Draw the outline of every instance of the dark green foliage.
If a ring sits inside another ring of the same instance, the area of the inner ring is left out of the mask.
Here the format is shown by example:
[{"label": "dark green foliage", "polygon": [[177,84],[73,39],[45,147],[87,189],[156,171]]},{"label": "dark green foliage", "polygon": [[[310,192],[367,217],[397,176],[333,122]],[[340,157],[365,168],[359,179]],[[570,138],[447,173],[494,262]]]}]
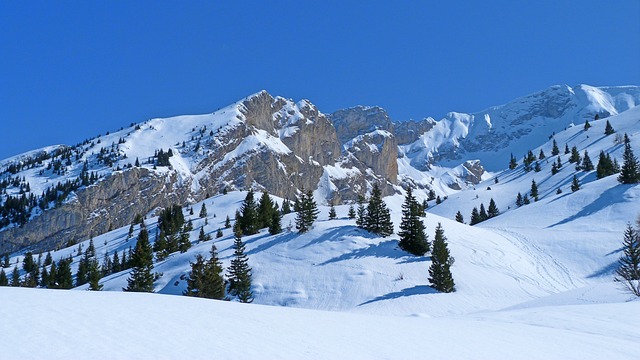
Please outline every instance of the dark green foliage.
[{"label": "dark green foliage", "polygon": [[565,144],[564,154],[569,154],[570,152],[568,145],[569,144]]},{"label": "dark green foliage", "polygon": [[479,213],[477,207],[474,207],[472,210],[470,220],[470,225],[474,225],[482,221]]},{"label": "dark green foliage", "polygon": [[[55,284],[54,288],[63,289],[71,289],[73,286],[73,282],[71,268],[72,259],[71,256],[65,259],[61,259],[58,263],[55,280]],[[49,277],[53,274],[53,270],[52,270]]]},{"label": "dark green foliage", "polygon": [[169,236],[178,233],[183,226],[185,221],[184,216],[182,209],[179,205],[173,205],[164,209],[160,214],[158,220],[160,230],[166,235]]},{"label": "dark green foliage", "polygon": [[216,238],[220,238],[224,236],[223,235],[222,229],[218,229],[216,233]]},{"label": "dark green foliage", "polygon": [[271,222],[269,228],[269,232],[272,236],[273,235],[280,233],[282,230],[282,226],[281,224],[282,220],[282,216],[276,207],[272,212],[272,217]]},{"label": "dark green foliage", "polygon": [[586,120],[584,124],[584,130],[587,131],[591,126],[588,120]]},{"label": "dark green foliage", "polygon": [[428,199],[429,201],[437,199],[436,198],[436,194],[434,189],[430,189],[428,195]]},{"label": "dark green foliage", "polygon": [[363,228],[368,231],[379,235],[383,237],[390,236],[393,232],[393,224],[391,221],[389,209],[387,207],[381,196],[381,192],[377,184],[374,184],[367,208],[364,220]]},{"label": "dark green foliage", "polygon": [[553,162],[552,164],[551,171],[552,175],[558,174],[559,170],[557,166],[556,162]]},{"label": "dark green foliage", "polygon": [[291,212],[291,207],[290,203],[288,199],[285,199],[282,204],[281,209],[281,211],[283,215],[288,214]]},{"label": "dark green foliage", "polygon": [[252,235],[258,233],[260,222],[258,216],[258,206],[254,199],[254,192],[250,188],[241,206],[240,211],[240,217],[236,219],[236,221],[242,231],[242,235]]},{"label": "dark green foliage", "polygon": [[205,203],[203,203],[200,210],[199,215],[200,218],[204,218],[207,217],[207,209]]},{"label": "dark green foliage", "polygon": [[631,148],[630,142],[627,134],[625,133],[624,138],[625,136],[623,159],[623,164],[618,177],[618,182],[625,184],[634,184],[640,182],[640,163],[634,154]]},{"label": "dark green foliage", "polygon": [[9,284],[9,280],[3,268],[0,268],[0,286],[8,286]]},{"label": "dark green foliage", "polygon": [[2,267],[5,268],[9,268],[10,266],[10,262],[9,257],[6,253],[3,258],[3,262]]},{"label": "dark green foliage", "polygon": [[538,159],[541,160],[545,159],[546,157],[543,150],[541,149],[538,156]]},{"label": "dark green foliage", "polygon": [[32,251],[31,253],[30,251],[25,253],[22,265],[23,269],[28,273],[33,272],[37,265],[34,261]]},{"label": "dark green foliage", "polygon": [[538,188],[534,178],[532,181],[530,193],[531,198],[535,199],[534,200],[534,201],[538,201]]},{"label": "dark green foliage", "polygon": [[116,252],[115,250],[114,253],[111,263],[111,269],[110,271],[112,274],[121,271],[121,265],[117,250]]},{"label": "dark green foliage", "polygon": [[571,155],[569,159],[569,162],[572,163],[577,163],[579,164],[581,160],[580,155],[576,146],[573,146],[571,150]]},{"label": "dark green foliage", "polygon": [[627,228],[625,229],[623,243],[623,254],[618,261],[619,266],[616,272],[617,275],[615,280],[624,284],[628,291],[640,297],[640,236],[636,230],[629,224],[627,224]]},{"label": "dark green foliage", "polygon": [[531,150],[529,150],[527,154],[523,159],[524,169],[527,173],[528,172],[532,170],[532,166],[533,162],[537,160],[536,156],[535,156]]},{"label": "dark green foliage", "polygon": [[617,171],[614,163],[611,158],[609,154],[605,154],[602,150],[599,155],[599,160],[596,169],[596,176],[598,179],[615,174]]},{"label": "dark green foliage", "polygon": [[88,277],[87,275],[89,286],[88,290],[94,291],[98,291],[102,290],[103,286],[102,284],[99,284],[99,281],[102,277],[102,269],[101,269],[97,259],[94,258],[90,259],[88,265]]},{"label": "dark green foliage", "polygon": [[163,149],[159,149],[161,150],[156,151],[155,155],[156,159],[155,165],[158,166],[170,166],[169,158],[173,156],[173,153],[171,149],[170,149],[166,152],[163,151]]},{"label": "dark green foliage", "polygon": [[556,192],[557,195],[558,193],[558,195],[562,193],[562,192],[561,188],[558,188]]},{"label": "dark green foliage", "polygon": [[10,286],[15,287],[20,287],[21,283],[20,280],[20,276],[19,271],[17,265],[16,265],[13,270],[12,272]]},{"label": "dark green foliage", "polygon": [[610,124],[609,120],[607,120],[604,134],[607,135],[607,136],[612,134],[616,132],[615,131],[611,124]]},{"label": "dark green foliage", "polygon": [[358,195],[358,205],[356,217],[356,225],[361,228],[365,227],[364,226],[366,212],[366,208],[363,204],[367,201],[366,200],[362,195]]},{"label": "dark green foliage", "polygon": [[356,215],[355,209],[352,204],[351,206],[350,204],[348,211],[348,218],[351,219],[355,219]]},{"label": "dark green foliage", "polygon": [[411,187],[409,187],[406,193],[404,202],[402,206],[402,217],[400,226],[400,230],[398,234],[400,239],[399,244],[400,248],[405,251],[417,256],[421,256],[427,253],[430,249],[430,244],[427,237],[424,224],[420,218],[421,213],[420,206],[414,196],[413,196]]},{"label": "dark green foliage", "polygon": [[330,220],[332,220],[336,218],[337,216],[335,208],[333,204],[330,207],[328,216]]},{"label": "dark green foliage", "polygon": [[259,228],[269,228],[273,217],[273,212],[279,212],[276,205],[266,191],[263,191],[261,198],[258,205],[258,224]]},{"label": "dark green foliage", "polygon": [[227,214],[225,221],[225,228],[231,228],[231,222],[229,217]]},{"label": "dark green foliage", "polygon": [[509,169],[513,170],[514,169],[517,167],[517,163],[516,159],[513,154],[511,154],[510,159],[509,165]]},{"label": "dark green foliage", "polygon": [[245,253],[245,246],[241,238],[241,232],[235,232],[234,249],[234,257],[231,261],[228,271],[229,287],[229,294],[233,296],[237,296],[240,302],[249,303],[253,301],[253,294],[251,290],[252,274],[248,263],[248,259]]},{"label": "dark green foliage", "polygon": [[540,172],[541,170],[541,169],[540,165],[538,161],[536,161],[534,165],[534,171],[536,172]]},{"label": "dark green foliage", "polygon": [[301,233],[307,232],[313,224],[317,218],[319,212],[315,201],[312,193],[310,190],[305,193],[301,193],[301,194],[297,201],[298,205],[298,210],[296,218],[296,229]]},{"label": "dark green foliage", "polygon": [[450,254],[441,224],[439,223],[436,229],[431,258],[432,262],[431,266],[429,268],[429,281],[432,287],[438,291],[447,293],[455,291],[455,284],[450,269],[454,262],[454,258]]},{"label": "dark green foliage", "polygon": [[572,192],[578,191],[580,188],[580,184],[578,179],[576,175],[574,175],[573,178],[571,188]]},{"label": "dark green foliage", "polygon": [[488,220],[488,215],[483,203],[481,203],[480,207],[479,216],[480,222],[485,221],[487,218]]},{"label": "dark green foliage", "polygon": [[457,211],[455,218],[456,221],[460,223],[464,223],[464,218],[461,212],[459,211]]},{"label": "dark green foliage", "polygon": [[46,256],[44,261],[43,265],[48,266],[53,262],[52,256],[50,251],[49,251]]},{"label": "dark green foliage", "polygon": [[519,207],[523,205],[523,200],[522,196],[520,192],[518,192],[516,199],[515,205]]},{"label": "dark green foliage", "polygon": [[552,156],[560,155],[559,154],[559,149],[556,141],[554,138],[553,142],[552,153],[551,151]]},{"label": "dark green foliage", "polygon": [[213,244],[210,253],[210,258],[205,261],[203,256],[198,254],[195,263],[191,263],[191,271],[187,280],[187,288],[183,294],[189,296],[216,299],[223,299],[225,295],[225,283],[222,275],[223,271],[222,265],[218,258],[215,244]]},{"label": "dark green foliage", "polygon": [[134,232],[134,224],[132,223],[129,228],[127,238],[128,239],[132,237]]},{"label": "dark green foliage", "polygon": [[488,218],[492,218],[499,215],[501,213],[500,212],[493,198],[491,198],[490,201],[487,212]]},{"label": "dark green foliage", "polygon": [[582,169],[585,171],[590,171],[594,170],[594,166],[588,154],[587,150],[584,151],[584,152],[582,164]]},{"label": "dark green foliage", "polygon": [[185,225],[180,232],[178,239],[178,249],[181,253],[185,253],[191,246],[190,235],[187,227]]},{"label": "dark green foliage", "polygon": [[130,260],[130,266],[132,269],[130,276],[127,280],[129,285],[122,291],[139,292],[153,292],[153,288],[154,274],[152,273],[153,267],[153,255],[150,243],[149,244],[148,232],[146,228],[142,228],[138,237],[135,249],[132,253]]},{"label": "dark green foliage", "polygon": [[523,198],[523,205],[527,205],[530,204],[530,200],[528,194],[525,194]]},{"label": "dark green foliage", "polygon": [[440,204],[442,201],[439,195],[436,197],[436,204]]}]

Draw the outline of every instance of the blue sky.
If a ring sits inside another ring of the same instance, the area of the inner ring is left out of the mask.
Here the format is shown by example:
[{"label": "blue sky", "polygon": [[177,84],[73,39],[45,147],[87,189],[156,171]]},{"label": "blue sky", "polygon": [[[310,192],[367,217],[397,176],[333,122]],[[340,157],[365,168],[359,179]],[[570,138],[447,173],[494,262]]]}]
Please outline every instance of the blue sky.
[{"label": "blue sky", "polygon": [[0,1],[0,159],[39,147],[59,143],[74,144],[96,135],[151,118],[210,112],[262,89],[295,100],[307,97],[325,113],[360,104],[383,106],[395,120],[432,116],[438,119],[448,111],[474,112],[543,89],[553,84],[640,85],[640,0],[595,1],[486,1],[403,1],[387,2],[341,1],[294,2],[278,1]]}]

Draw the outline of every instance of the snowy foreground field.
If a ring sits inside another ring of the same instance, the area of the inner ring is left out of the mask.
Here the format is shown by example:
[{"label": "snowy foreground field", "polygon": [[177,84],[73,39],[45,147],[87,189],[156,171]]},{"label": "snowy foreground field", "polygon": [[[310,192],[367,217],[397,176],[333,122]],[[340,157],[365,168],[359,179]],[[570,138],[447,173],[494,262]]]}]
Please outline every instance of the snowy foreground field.
[{"label": "snowy foreground field", "polygon": [[109,292],[96,293],[88,292],[1,288],[0,293],[0,307],[2,357],[9,359],[177,359],[181,358],[210,359],[490,359],[638,359],[640,332],[640,302],[543,307],[475,314],[461,317],[430,318],[418,316],[379,316],[244,304],[171,296]]}]

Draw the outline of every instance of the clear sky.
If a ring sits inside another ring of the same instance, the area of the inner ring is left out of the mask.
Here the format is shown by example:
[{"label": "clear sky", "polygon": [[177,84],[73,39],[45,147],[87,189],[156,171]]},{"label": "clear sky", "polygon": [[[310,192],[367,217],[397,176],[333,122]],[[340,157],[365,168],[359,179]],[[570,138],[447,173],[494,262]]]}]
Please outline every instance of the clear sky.
[{"label": "clear sky", "polygon": [[208,113],[262,89],[292,99],[309,99],[325,113],[360,104],[384,106],[394,120],[439,118],[449,111],[474,112],[557,84],[640,85],[640,0],[511,1],[219,1],[0,1],[0,159],[50,144],[74,144],[93,136],[151,118],[185,114]]}]

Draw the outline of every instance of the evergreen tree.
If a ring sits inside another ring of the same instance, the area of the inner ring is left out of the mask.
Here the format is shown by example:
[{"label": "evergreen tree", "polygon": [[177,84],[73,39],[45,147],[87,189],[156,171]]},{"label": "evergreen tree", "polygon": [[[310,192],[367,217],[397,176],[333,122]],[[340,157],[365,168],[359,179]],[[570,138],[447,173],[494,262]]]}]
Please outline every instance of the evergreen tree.
[{"label": "evergreen tree", "polygon": [[409,187],[406,193],[404,202],[402,206],[402,217],[400,226],[400,230],[398,234],[400,238],[399,245],[401,249],[414,255],[421,256],[427,253],[431,247],[427,237],[424,224],[420,218],[420,207],[415,197],[413,196],[411,187]]},{"label": "evergreen tree", "polygon": [[251,290],[252,277],[251,270],[248,263],[248,258],[244,252],[245,246],[242,241],[240,232],[235,232],[234,249],[234,257],[231,261],[228,271],[229,287],[229,294],[233,296],[237,296],[240,302],[249,303],[253,301],[253,294]]},{"label": "evergreen tree", "polygon": [[183,227],[180,233],[178,240],[178,249],[181,253],[185,253],[191,246],[190,235],[187,226]]},{"label": "evergreen tree", "polygon": [[438,291],[447,293],[455,291],[455,284],[450,269],[454,262],[454,258],[451,256],[447,246],[446,239],[444,235],[444,231],[440,223],[439,223],[436,230],[431,259],[432,259],[432,263],[429,269],[429,281],[432,287]]},{"label": "evergreen tree", "polygon": [[528,194],[525,194],[523,198],[523,205],[527,205],[530,204],[530,200]]},{"label": "evergreen tree", "polygon": [[474,225],[482,221],[479,213],[477,207],[474,207],[471,214],[470,221],[470,225]]},{"label": "evergreen tree", "polygon": [[569,159],[569,162],[572,163],[577,163],[579,164],[581,160],[580,155],[578,151],[576,146],[573,146],[571,150],[571,155]]},{"label": "evergreen tree", "polygon": [[557,159],[557,168],[558,170],[562,168],[562,162],[560,156],[558,156]]},{"label": "evergreen tree", "polygon": [[522,196],[520,192],[518,192],[516,199],[515,205],[519,207],[523,205],[523,200]]},{"label": "evergreen tree", "polygon": [[487,212],[488,218],[492,218],[499,215],[501,213],[500,212],[493,198],[491,198],[490,201]]},{"label": "evergreen tree", "polygon": [[378,234],[383,237],[390,236],[393,232],[393,224],[391,221],[389,209],[387,207],[381,196],[381,192],[377,184],[374,184],[371,197],[368,204],[364,222],[364,229],[372,233]]},{"label": "evergreen tree", "polygon": [[332,220],[336,218],[337,216],[335,208],[333,204],[331,204],[328,215],[330,220]]},{"label": "evergreen tree", "polygon": [[517,163],[516,159],[513,154],[514,153],[511,153],[509,165],[509,169],[513,170],[514,169],[517,167]]},{"label": "evergreen tree", "polygon": [[612,134],[616,132],[615,131],[611,124],[610,124],[609,120],[607,120],[604,134],[607,135],[607,136]]},{"label": "evergreen tree", "polygon": [[282,215],[280,213],[277,209],[277,208],[272,211],[272,216],[271,223],[269,227],[269,232],[271,235],[275,235],[281,232],[282,232],[282,227],[281,223],[282,219]]},{"label": "evergreen tree", "polygon": [[73,283],[71,267],[72,259],[70,255],[67,259],[61,259],[58,263],[55,282],[56,284],[55,288],[62,289],[70,289],[73,287]]},{"label": "evergreen tree", "polygon": [[557,168],[556,162],[553,162],[552,164],[551,171],[552,175],[554,175],[558,173],[559,171],[558,166]]},{"label": "evergreen tree", "polygon": [[350,205],[349,207],[348,214],[348,218],[351,219],[355,219],[356,215],[355,209],[354,209],[353,205]]},{"label": "evergreen tree", "polygon": [[535,180],[532,180],[531,188],[530,193],[531,198],[535,199],[534,200],[534,201],[538,201],[538,188],[536,183]]},{"label": "evergreen tree", "polygon": [[199,232],[198,238],[198,242],[202,242],[207,241],[207,237],[205,231],[204,232],[204,227],[202,226]]},{"label": "evergreen tree", "polygon": [[223,299],[225,294],[225,282],[222,275],[223,271],[222,265],[218,258],[217,251],[215,244],[212,245],[209,259],[205,261],[203,256],[199,254],[196,257],[196,262],[191,264],[191,271],[187,280],[187,290],[182,294],[189,296],[216,299]]},{"label": "evergreen tree", "polygon": [[568,145],[569,144],[565,144],[564,154],[569,154],[570,152]]},{"label": "evergreen tree", "polygon": [[578,179],[576,175],[574,175],[573,178],[571,188],[572,192],[578,191],[580,188],[579,180]]},{"label": "evergreen tree", "polygon": [[94,257],[90,259],[88,266],[88,276],[89,290],[94,291],[98,291],[102,290],[103,286],[102,284],[99,284],[99,281],[102,277],[102,269],[101,269],[97,259]]},{"label": "evergreen tree", "polygon": [[285,199],[281,207],[281,211],[283,215],[285,214],[289,214],[291,211],[290,203],[288,199]]},{"label": "evergreen tree", "polygon": [[456,215],[455,220],[460,223],[464,223],[464,218],[461,212],[459,211],[457,211]]},{"label": "evergreen tree", "polygon": [[594,170],[594,166],[588,154],[587,150],[585,150],[584,153],[582,164],[582,169],[585,171],[590,171]]},{"label": "evergreen tree", "polygon": [[561,188],[558,188],[556,192],[557,195],[558,193],[558,195],[562,193],[562,192]]},{"label": "evergreen tree", "polygon": [[588,120],[586,120],[584,124],[584,130],[587,131],[591,126]]},{"label": "evergreen tree", "polygon": [[625,184],[634,184],[640,182],[640,163],[634,154],[631,148],[630,142],[627,134],[625,133],[624,138],[625,136],[623,159],[623,164],[618,177],[618,182]]},{"label": "evergreen tree", "polygon": [[229,217],[227,214],[225,222],[225,228],[231,228],[231,222]]},{"label": "evergreen tree", "polygon": [[0,268],[0,286],[8,286],[9,284],[9,280],[3,268]]},{"label": "evergreen tree", "polygon": [[[272,219],[272,212],[273,214],[275,204],[271,198],[265,190],[263,192],[258,205],[258,218],[259,228],[266,228],[270,227]],[[277,208],[274,210],[277,211]]]},{"label": "evergreen tree", "polygon": [[254,200],[254,192],[250,188],[240,209],[240,218],[236,220],[239,225],[243,235],[252,235],[257,233],[259,229],[258,207]]},{"label": "evergreen tree", "polygon": [[112,264],[111,273],[116,273],[121,271],[121,266],[120,261],[117,250],[114,252],[113,258],[111,264]]},{"label": "evergreen tree", "polygon": [[216,233],[216,238],[220,238],[224,236],[223,235],[222,229],[219,228]]},{"label": "evergreen tree", "polygon": [[11,279],[10,286],[15,287],[20,287],[21,283],[20,280],[20,276],[19,271],[17,265],[16,265],[13,270],[11,277]]},{"label": "evergreen tree", "polygon": [[298,210],[296,218],[296,228],[301,233],[307,232],[316,220],[319,213],[315,200],[314,200],[312,192],[310,190],[305,193],[301,193],[300,197],[297,200],[298,206]]},{"label": "evergreen tree", "polygon": [[627,228],[625,229],[623,243],[623,256],[618,260],[619,266],[616,271],[617,275],[615,281],[622,282],[627,289],[636,296],[640,297],[640,236],[636,230],[629,224],[627,224]]},{"label": "evergreen tree", "polygon": [[553,139],[553,143],[552,152],[551,151],[552,156],[560,155],[559,154],[559,149],[557,143],[555,139]]},{"label": "evergreen tree", "polygon": [[153,255],[146,228],[142,228],[139,234],[135,249],[132,253],[130,260],[130,264],[132,269],[130,276],[127,280],[129,285],[122,291],[139,292],[153,292],[153,288],[154,274],[152,273],[153,267]]},{"label": "evergreen tree", "polygon": [[488,215],[485,208],[483,203],[481,203],[480,207],[479,216],[480,222],[485,221],[488,217]]},{"label": "evergreen tree", "polygon": [[543,150],[541,149],[538,156],[538,159],[542,160],[546,158],[546,155],[545,155]]},{"label": "evergreen tree", "polygon": [[540,172],[541,170],[541,169],[540,165],[538,161],[536,161],[534,167],[534,171],[536,172]]},{"label": "evergreen tree", "polygon": [[366,213],[366,209],[363,203],[367,201],[366,200],[363,195],[359,195],[358,198],[358,206],[356,218],[356,225],[361,228],[365,227],[364,226],[365,219]]},{"label": "evergreen tree", "polygon": [[203,203],[200,210],[199,215],[200,218],[204,218],[207,217],[207,209],[205,203]]}]

